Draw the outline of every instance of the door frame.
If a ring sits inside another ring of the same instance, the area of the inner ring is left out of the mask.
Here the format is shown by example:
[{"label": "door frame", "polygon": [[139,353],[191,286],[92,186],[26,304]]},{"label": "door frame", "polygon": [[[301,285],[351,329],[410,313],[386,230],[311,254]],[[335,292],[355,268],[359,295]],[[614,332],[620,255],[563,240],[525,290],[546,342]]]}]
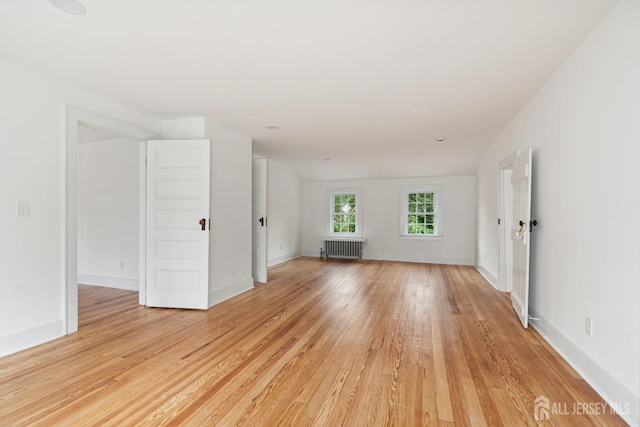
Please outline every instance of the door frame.
[{"label": "door frame", "polygon": [[507,239],[510,243],[510,231],[506,227],[507,223],[506,219],[507,215],[512,215],[513,209],[513,204],[506,206],[505,187],[512,186],[510,179],[506,181],[506,175],[505,171],[513,170],[516,157],[518,152],[516,151],[504,159],[499,163],[499,185],[498,210],[501,221],[499,227],[499,267],[498,290],[502,292],[510,292],[512,288],[512,283],[507,283],[507,256],[513,256],[513,251],[507,249]]},{"label": "door frame", "polygon": [[[63,127],[63,138],[66,142],[65,147],[65,162],[64,166],[65,194],[64,206],[65,212],[63,257],[64,261],[64,278],[66,286],[66,295],[64,299],[64,333],[69,334],[78,331],[78,285],[77,258],[78,254],[77,241],[77,213],[78,125],[84,125],[110,133],[117,136],[139,141],[140,153],[145,146],[148,139],[158,139],[158,135],[148,130],[71,105],[62,105]],[[139,241],[140,260],[139,269],[139,279],[140,301],[144,299],[145,267],[144,249],[145,241],[145,194],[144,181],[139,181],[140,186]],[[139,180],[144,179],[146,151],[144,156],[140,156],[139,170]]]}]

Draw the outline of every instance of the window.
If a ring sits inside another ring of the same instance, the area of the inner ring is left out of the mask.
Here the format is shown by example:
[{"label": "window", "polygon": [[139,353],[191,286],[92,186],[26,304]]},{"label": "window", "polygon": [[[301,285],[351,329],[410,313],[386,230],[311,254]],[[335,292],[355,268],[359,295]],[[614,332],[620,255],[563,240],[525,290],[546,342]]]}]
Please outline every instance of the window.
[{"label": "window", "polygon": [[406,236],[415,237],[437,237],[441,235],[440,224],[440,195],[441,191],[439,186],[429,186],[431,187],[407,188],[403,188],[403,209],[402,234]]},{"label": "window", "polygon": [[360,220],[359,191],[353,190],[347,190],[343,191],[334,191],[330,192],[330,211],[329,234],[358,234],[361,232],[360,227]]}]

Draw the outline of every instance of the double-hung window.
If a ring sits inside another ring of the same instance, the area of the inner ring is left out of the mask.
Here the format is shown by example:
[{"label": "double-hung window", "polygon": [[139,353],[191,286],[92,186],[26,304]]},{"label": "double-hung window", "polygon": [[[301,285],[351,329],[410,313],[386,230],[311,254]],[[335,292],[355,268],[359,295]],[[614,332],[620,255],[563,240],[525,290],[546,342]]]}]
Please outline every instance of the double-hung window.
[{"label": "double-hung window", "polygon": [[441,200],[441,186],[426,186],[424,187],[403,187],[401,196],[402,202],[402,225],[401,234],[406,237],[424,238],[441,237],[441,212],[440,208]]},{"label": "double-hung window", "polygon": [[329,195],[330,200],[329,219],[329,234],[335,234],[352,235],[361,233],[360,196],[360,190],[332,190]]}]

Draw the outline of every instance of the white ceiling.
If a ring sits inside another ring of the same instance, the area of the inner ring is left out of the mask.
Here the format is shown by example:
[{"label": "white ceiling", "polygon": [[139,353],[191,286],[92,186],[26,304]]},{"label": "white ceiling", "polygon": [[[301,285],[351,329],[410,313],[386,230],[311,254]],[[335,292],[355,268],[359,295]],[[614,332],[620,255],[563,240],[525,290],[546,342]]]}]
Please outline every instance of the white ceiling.
[{"label": "white ceiling", "polygon": [[[268,0],[81,0],[89,12],[84,16],[68,15],[56,9],[46,0],[1,0],[0,5],[0,56],[163,119],[205,115],[254,139],[254,152],[292,166],[303,180],[372,178],[474,174],[479,154],[525,104],[618,0]],[[411,114],[414,107],[428,107],[426,114]],[[444,144],[434,141],[440,135],[448,137]],[[279,130],[265,129],[272,124]]]}]

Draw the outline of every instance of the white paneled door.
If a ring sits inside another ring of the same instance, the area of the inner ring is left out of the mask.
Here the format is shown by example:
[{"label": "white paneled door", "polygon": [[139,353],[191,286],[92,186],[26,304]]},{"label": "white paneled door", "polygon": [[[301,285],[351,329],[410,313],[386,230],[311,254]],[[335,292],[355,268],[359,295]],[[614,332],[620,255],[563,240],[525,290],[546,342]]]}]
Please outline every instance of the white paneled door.
[{"label": "white paneled door", "polygon": [[254,280],[261,283],[267,282],[267,213],[267,159],[255,159],[253,162],[252,185],[252,219],[253,223],[252,228],[252,235],[253,247],[252,254],[253,262],[252,267]]},{"label": "white paneled door", "polygon": [[531,231],[533,226],[531,218],[531,196],[532,148],[516,152],[511,179],[513,187],[513,219],[511,233],[511,238],[513,242],[513,288],[511,294],[512,305],[523,326],[528,327],[529,274],[530,261]]},{"label": "white paneled door", "polygon": [[209,232],[210,140],[156,140],[147,142],[146,209],[146,306],[203,309],[208,309]]}]

